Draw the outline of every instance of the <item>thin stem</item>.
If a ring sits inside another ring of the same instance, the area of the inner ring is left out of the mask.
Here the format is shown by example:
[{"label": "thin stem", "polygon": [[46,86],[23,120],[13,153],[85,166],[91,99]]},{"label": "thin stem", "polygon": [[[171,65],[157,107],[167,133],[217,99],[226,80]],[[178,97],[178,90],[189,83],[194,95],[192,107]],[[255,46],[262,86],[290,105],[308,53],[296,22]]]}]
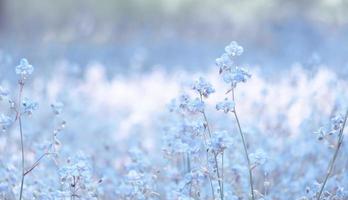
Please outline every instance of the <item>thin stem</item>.
[{"label": "thin stem", "polygon": [[222,164],[221,169],[221,174],[222,188],[222,194],[224,194],[224,152],[222,152],[221,157],[222,160],[221,163],[222,161],[221,166]]},{"label": "thin stem", "polygon": [[[220,196],[221,200],[223,200],[222,187],[221,180],[218,167],[217,155],[213,152],[214,154],[214,158],[216,171],[218,179],[218,182],[220,190]],[[210,140],[211,138],[211,134],[212,136],[210,126],[206,115],[204,110],[203,109],[202,114],[206,125],[206,129],[208,133],[209,137]],[[203,98],[202,94],[200,94],[200,98],[201,102],[203,102]],[[207,154],[207,159],[208,157],[208,156]],[[208,154],[208,152],[206,153]],[[212,187],[212,184],[211,185]]]},{"label": "thin stem", "polygon": [[35,161],[33,165],[24,173],[24,177],[25,176],[28,174],[38,166],[41,160],[45,157],[50,154],[54,154],[53,153],[49,153],[47,152],[43,154],[36,160],[38,161]]},{"label": "thin stem", "polygon": [[18,109],[17,116],[19,124],[20,134],[21,152],[21,157],[22,171],[21,178],[20,195],[19,200],[23,199],[22,198],[23,192],[23,188],[25,175],[25,158],[24,147],[23,136],[23,132],[21,116],[21,110],[20,112],[21,104],[22,95],[24,84],[20,79],[19,84],[20,85],[19,92],[18,105]]},{"label": "thin stem", "polygon": [[347,110],[342,127],[341,127],[338,138],[338,142],[333,156],[329,164],[328,168],[327,173],[321,186],[320,191],[318,195],[317,200],[320,200],[322,193],[325,187],[327,181],[333,170],[336,159],[338,155],[338,154],[343,142],[343,133],[347,119],[348,115],[348,110]]},{"label": "thin stem", "polygon": [[[236,109],[235,107],[233,113],[238,126],[239,132],[242,140],[245,156],[245,157],[247,161],[249,176],[249,181],[250,189],[252,200],[255,200],[254,190],[253,183],[253,177],[252,173],[251,164],[249,156],[248,151],[244,134],[243,134],[239,119],[237,113]],[[234,90],[232,86],[232,100],[234,101],[235,99],[234,94]]]}]

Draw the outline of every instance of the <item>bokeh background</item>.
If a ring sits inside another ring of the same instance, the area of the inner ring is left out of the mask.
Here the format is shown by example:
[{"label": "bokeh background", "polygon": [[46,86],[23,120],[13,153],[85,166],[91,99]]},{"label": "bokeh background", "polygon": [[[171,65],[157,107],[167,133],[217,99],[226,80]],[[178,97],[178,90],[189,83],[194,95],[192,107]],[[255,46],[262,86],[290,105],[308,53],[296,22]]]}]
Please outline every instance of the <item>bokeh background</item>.
[{"label": "bokeh background", "polygon": [[347,68],[348,2],[343,0],[251,0],[218,0],[214,1],[204,0],[103,0],[99,1],[89,0],[62,0],[58,1],[46,0],[0,0],[0,57],[1,71],[0,76],[8,75],[6,66],[12,66],[22,57],[26,57],[49,72],[51,71],[49,66],[56,62],[64,60],[84,69],[90,63],[96,61],[104,65],[109,73],[126,74],[135,70],[151,70],[162,66],[168,70],[176,69],[195,70],[202,70],[214,64],[215,58],[219,56],[222,48],[232,40],[238,40],[247,50],[242,59],[251,65],[261,66],[265,72],[289,68],[293,63],[298,62],[309,68],[313,64],[324,63],[336,70]]},{"label": "bokeh background", "polygon": [[[98,199],[145,199],[141,198],[125,198],[134,189],[132,178],[137,171],[144,178],[147,187],[161,195],[152,199],[183,199],[170,196],[182,193],[180,185],[187,185],[185,158],[168,156],[164,150],[170,146],[184,154],[193,146],[185,139],[191,128],[202,131],[194,137],[204,134],[199,117],[189,115],[187,119],[181,119],[168,109],[171,100],[183,94],[189,94],[193,99],[199,96],[192,90],[192,83],[202,75],[217,91],[204,101],[207,115],[213,131],[227,130],[233,138],[233,144],[226,154],[225,178],[226,188],[230,193],[226,199],[232,200],[232,194],[242,199],[248,199],[247,167],[241,153],[243,149],[234,117],[216,110],[216,104],[227,97],[228,85],[223,82],[214,61],[221,56],[226,45],[234,40],[244,47],[244,54],[235,58],[235,64],[248,70],[252,76],[248,82],[237,84],[235,101],[250,153],[265,152],[268,161],[255,171],[255,187],[269,199],[313,199],[327,169],[327,165],[332,156],[336,135],[328,136],[327,140],[318,141],[318,129],[323,126],[331,127],[330,119],[338,114],[344,114],[348,100],[348,0],[0,0],[0,97],[5,96],[0,103],[0,121],[5,115],[15,119],[15,114],[8,103],[18,99],[18,76],[14,71],[20,59],[26,57],[36,70],[25,82],[23,97],[38,103],[39,107],[30,117],[23,118],[24,144],[27,166],[34,162],[52,142],[52,135],[59,129],[57,149],[59,154],[56,159],[44,159],[25,181],[24,199],[55,199],[66,193],[71,186],[69,181],[62,184],[60,170],[72,165],[68,160],[75,157],[78,164],[82,161],[90,166],[91,175],[87,180],[93,183],[88,190],[98,193]],[[17,123],[13,123],[6,131],[0,131],[0,199],[11,200],[18,199],[21,173],[20,156],[21,149]],[[341,195],[342,200],[348,199],[348,162],[347,157],[348,145],[343,145],[333,175],[328,181],[327,190],[334,195]],[[58,117],[52,112],[51,104],[63,105],[62,112]],[[80,189],[81,195],[87,195],[86,191]],[[5,194],[14,198],[4,198]],[[200,163],[192,161],[193,166]],[[79,199],[89,199],[84,196]]]}]

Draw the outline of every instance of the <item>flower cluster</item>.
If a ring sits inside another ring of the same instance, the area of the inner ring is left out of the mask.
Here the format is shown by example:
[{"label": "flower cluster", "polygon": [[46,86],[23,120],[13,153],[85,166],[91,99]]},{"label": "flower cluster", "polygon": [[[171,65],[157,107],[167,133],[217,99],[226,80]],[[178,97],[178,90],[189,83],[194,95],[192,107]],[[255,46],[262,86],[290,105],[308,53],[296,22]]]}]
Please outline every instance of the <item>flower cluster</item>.
[{"label": "flower cluster", "polygon": [[225,52],[221,57],[216,59],[216,63],[219,68],[220,75],[221,73],[223,78],[223,79],[226,83],[231,85],[234,89],[236,87],[238,83],[245,82],[252,76],[243,68],[239,67],[234,64],[234,59],[236,56],[240,56],[243,52],[243,47],[239,46],[238,43],[233,41],[232,43],[225,48]]},{"label": "flower cluster", "polygon": [[76,199],[97,200],[98,198],[98,191],[97,189],[100,182],[93,179],[91,167],[87,157],[80,153],[76,156],[68,159],[65,165],[61,166],[59,170],[59,174],[61,183],[61,199]]},{"label": "flower cluster", "polygon": [[202,96],[206,97],[206,98],[211,94],[215,92],[215,90],[210,83],[205,80],[205,79],[201,77],[196,81],[195,81],[192,87],[192,89],[196,91]]},{"label": "flower cluster", "polygon": [[234,111],[235,104],[234,102],[229,100],[226,97],[225,100],[221,102],[217,103],[216,108],[217,110],[221,110],[225,113],[232,112]]},{"label": "flower cluster", "polygon": [[212,137],[209,143],[209,146],[211,150],[217,154],[223,153],[227,148],[231,148],[233,143],[230,134],[226,131],[215,131],[214,133],[213,131]]},{"label": "flower cluster", "polygon": [[15,72],[16,70],[16,74],[20,75],[21,77],[25,79],[26,78],[34,72],[34,67],[30,64],[29,63],[27,59],[23,58],[20,60],[20,64],[16,67]]},{"label": "flower cluster", "polygon": [[24,113],[30,115],[32,115],[33,112],[38,109],[39,105],[38,103],[31,100],[27,98],[24,98],[23,102],[22,100],[23,112]]},{"label": "flower cluster", "polygon": [[343,123],[344,121],[344,117],[340,114],[337,115],[331,118],[331,123],[328,124],[319,128],[315,133],[317,136],[318,140],[322,140],[326,138],[327,136],[336,135],[339,133],[342,128]]},{"label": "flower cluster", "polygon": [[199,98],[195,98],[193,99],[188,95],[184,94],[173,100],[169,106],[170,111],[174,112],[185,113],[189,113],[193,114],[200,113],[204,110],[204,102],[202,102]]}]

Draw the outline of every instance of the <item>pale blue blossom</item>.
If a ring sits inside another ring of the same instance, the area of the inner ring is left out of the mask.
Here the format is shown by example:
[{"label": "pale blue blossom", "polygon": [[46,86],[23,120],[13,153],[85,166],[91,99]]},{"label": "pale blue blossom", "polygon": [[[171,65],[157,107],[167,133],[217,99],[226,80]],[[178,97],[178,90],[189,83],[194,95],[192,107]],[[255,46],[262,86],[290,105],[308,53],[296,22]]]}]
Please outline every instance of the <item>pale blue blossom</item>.
[{"label": "pale blue blossom", "polygon": [[27,98],[23,98],[25,99],[22,102],[23,110],[24,110],[23,112],[29,115],[31,115],[34,111],[38,109],[39,105],[38,103],[31,100]]},{"label": "pale blue blossom", "polygon": [[216,131],[214,132],[213,132],[211,140],[209,144],[210,149],[214,151],[212,152],[219,153],[225,152],[224,151],[225,149],[230,148],[232,147],[233,143],[232,137],[230,135],[227,131]]},{"label": "pale blue blossom", "polygon": [[16,70],[16,74],[20,75],[25,78],[26,77],[30,75],[34,72],[34,67],[30,64],[29,63],[27,59],[23,58],[20,60],[20,64],[17,66],[16,67],[15,72]]},{"label": "pale blue blossom", "polygon": [[244,68],[236,67],[236,68],[230,71],[224,73],[223,76],[223,80],[227,83],[232,85],[232,87],[236,87],[238,83],[246,82],[251,76]]},{"label": "pale blue blossom", "polygon": [[235,104],[234,101],[228,100],[226,97],[225,100],[221,102],[217,103],[216,108],[217,110],[221,110],[226,113],[231,112],[233,112],[235,108]]},{"label": "pale blue blossom", "polygon": [[232,41],[229,45],[225,47],[225,51],[228,55],[233,57],[234,56],[240,56],[243,52],[244,51],[243,47],[239,45],[236,41]]},{"label": "pale blue blossom", "polygon": [[215,90],[210,83],[205,80],[205,79],[201,77],[196,81],[195,81],[192,87],[193,90],[197,91],[200,95],[204,97],[208,97],[211,94],[215,92]]},{"label": "pale blue blossom", "polygon": [[216,59],[216,65],[220,68],[219,72],[222,73],[222,72],[231,70],[232,67],[233,69],[234,64],[233,60],[231,60],[230,56],[226,53],[225,52],[222,56]]}]

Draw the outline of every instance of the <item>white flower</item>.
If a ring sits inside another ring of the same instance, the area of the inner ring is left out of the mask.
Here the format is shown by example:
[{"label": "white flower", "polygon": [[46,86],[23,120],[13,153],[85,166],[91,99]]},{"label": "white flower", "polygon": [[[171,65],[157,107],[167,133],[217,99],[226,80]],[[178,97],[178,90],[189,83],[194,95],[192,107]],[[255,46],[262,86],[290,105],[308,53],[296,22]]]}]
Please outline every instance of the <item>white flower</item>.
[{"label": "white flower", "polygon": [[226,113],[231,112],[233,112],[235,107],[235,103],[234,102],[229,100],[226,97],[225,100],[223,102],[219,102],[216,106],[217,111],[218,110],[222,110]]},{"label": "white flower", "polygon": [[16,70],[16,74],[23,76],[21,77],[26,77],[32,74],[34,70],[34,67],[33,66],[29,64],[28,60],[24,58],[23,57],[20,61],[20,64],[17,66],[16,67],[15,72]]},{"label": "white flower", "polygon": [[211,94],[215,92],[215,90],[210,83],[205,80],[205,79],[201,77],[193,84],[192,89],[197,91],[201,95],[205,97],[207,97]]},{"label": "white flower", "polygon": [[230,56],[240,56],[243,52],[244,50],[242,46],[238,45],[238,43],[234,41],[232,41],[229,45],[225,47],[225,49],[226,53]]},{"label": "white flower", "polygon": [[8,127],[10,127],[12,123],[12,119],[9,117],[3,114],[1,114],[0,117],[0,126],[4,132]]}]

